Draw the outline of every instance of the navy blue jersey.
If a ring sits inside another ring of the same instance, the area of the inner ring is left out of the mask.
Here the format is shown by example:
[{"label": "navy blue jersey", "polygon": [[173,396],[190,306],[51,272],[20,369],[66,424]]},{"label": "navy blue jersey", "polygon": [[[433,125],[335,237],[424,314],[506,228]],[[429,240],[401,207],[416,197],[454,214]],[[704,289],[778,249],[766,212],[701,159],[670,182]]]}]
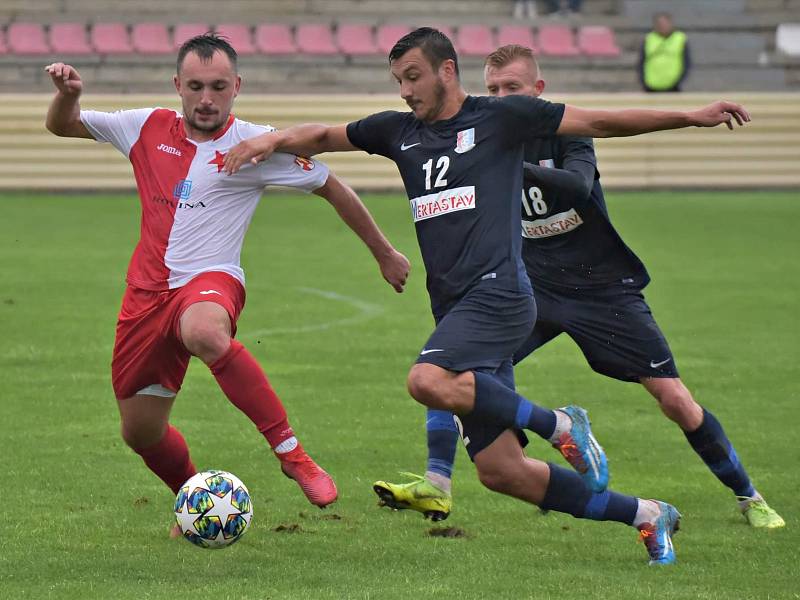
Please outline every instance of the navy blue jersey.
[{"label": "navy blue jersey", "polygon": [[499,98],[468,96],[457,114],[449,119],[429,124],[419,121],[413,113],[389,111],[375,114],[347,125],[347,136],[353,145],[369,153],[385,156],[396,163],[405,186],[427,275],[427,285],[434,315],[440,317],[472,287],[482,281],[512,291],[531,292],[521,259],[521,243],[519,190],[522,186],[523,142],[536,136],[550,136],[558,129],[565,106],[526,96]]},{"label": "navy blue jersey", "polygon": [[529,141],[525,150],[525,162],[545,168],[568,169],[582,172],[592,178],[591,191],[587,193],[589,184],[579,194],[553,183],[544,184],[526,169],[522,198],[523,260],[535,288],[546,287],[555,290],[596,288],[621,283],[642,288],[649,282],[649,276],[642,262],[624,242],[610,221],[601,187],[592,140],[588,138],[553,136]]}]

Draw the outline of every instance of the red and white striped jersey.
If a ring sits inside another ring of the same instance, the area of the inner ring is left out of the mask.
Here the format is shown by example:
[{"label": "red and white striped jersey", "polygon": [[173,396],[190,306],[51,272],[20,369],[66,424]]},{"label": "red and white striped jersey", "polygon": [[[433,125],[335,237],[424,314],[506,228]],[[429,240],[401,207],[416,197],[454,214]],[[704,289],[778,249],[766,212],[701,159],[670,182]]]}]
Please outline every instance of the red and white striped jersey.
[{"label": "red and white striped jersey", "polygon": [[97,141],[110,143],[129,158],[132,163],[142,209],[140,239],[130,261],[127,277],[128,284],[147,290],[162,290],[180,287],[201,272],[216,271],[228,273],[244,283],[244,274],[240,264],[240,255],[245,233],[264,187],[271,185],[286,186],[309,192],[323,186],[328,176],[328,167],[320,162],[279,152],[258,165],[245,164],[237,174],[229,176],[222,169],[224,156],[229,149],[241,141],[274,129],[236,119],[231,115],[226,125],[213,140],[201,143],[187,139],[181,115],[170,109],[148,108],[114,112],[80,111],[81,121]]}]

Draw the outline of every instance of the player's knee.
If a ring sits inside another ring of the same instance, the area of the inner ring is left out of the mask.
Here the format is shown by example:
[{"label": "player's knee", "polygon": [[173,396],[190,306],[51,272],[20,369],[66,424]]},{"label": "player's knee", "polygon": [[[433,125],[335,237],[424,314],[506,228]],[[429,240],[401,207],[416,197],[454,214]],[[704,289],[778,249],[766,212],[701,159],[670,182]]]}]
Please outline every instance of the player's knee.
[{"label": "player's knee", "polygon": [[417,401],[427,406],[444,409],[444,407],[438,406],[441,400],[440,383],[435,375],[419,365],[415,365],[409,373],[407,380],[407,386],[409,394]]},{"label": "player's knee", "polygon": [[183,344],[191,354],[198,357],[209,365],[225,353],[230,345],[230,337],[227,332],[213,323],[197,323],[186,327],[181,331]]},{"label": "player's knee", "polygon": [[125,443],[134,451],[138,451],[155,445],[163,438],[167,427],[165,423],[143,423],[139,422],[123,421],[121,424],[121,435]]},{"label": "player's knee", "polygon": [[676,380],[655,394],[662,411],[666,416],[686,429],[687,426],[691,426],[698,418],[702,418],[702,408],[696,403],[688,389],[684,386],[680,380]]}]

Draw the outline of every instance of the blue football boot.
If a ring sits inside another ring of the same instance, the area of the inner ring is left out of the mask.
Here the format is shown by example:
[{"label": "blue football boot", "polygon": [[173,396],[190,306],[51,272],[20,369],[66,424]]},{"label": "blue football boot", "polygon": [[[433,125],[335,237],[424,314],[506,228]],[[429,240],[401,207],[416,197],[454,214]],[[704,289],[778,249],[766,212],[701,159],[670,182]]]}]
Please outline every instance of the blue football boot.
[{"label": "blue football boot", "polygon": [[650,558],[649,565],[664,565],[676,563],[676,558],[671,536],[678,531],[681,516],[675,507],[664,502],[654,500],[660,510],[659,514],[654,523],[644,523],[638,526],[640,533],[640,539],[644,542]]},{"label": "blue football boot", "polygon": [[569,416],[572,422],[570,429],[559,437],[557,441],[552,444],[554,448],[560,451],[569,464],[578,472],[593,492],[600,493],[607,489],[609,478],[607,459],[604,451],[592,434],[590,422],[586,411],[578,406],[569,406],[557,409]]}]

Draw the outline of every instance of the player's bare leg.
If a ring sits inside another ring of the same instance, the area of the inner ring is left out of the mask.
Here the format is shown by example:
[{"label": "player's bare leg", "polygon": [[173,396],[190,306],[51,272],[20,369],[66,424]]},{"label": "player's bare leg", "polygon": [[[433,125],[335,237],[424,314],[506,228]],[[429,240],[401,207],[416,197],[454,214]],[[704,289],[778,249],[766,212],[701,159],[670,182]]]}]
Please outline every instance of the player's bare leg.
[{"label": "player's bare leg", "polygon": [[653,397],[657,400],[662,411],[669,419],[678,424],[681,429],[686,432],[695,431],[701,424],[703,420],[703,409],[694,399],[689,391],[679,378],[648,378],[641,378],[641,383]]},{"label": "player's bare leg", "polygon": [[219,304],[211,302],[200,302],[189,305],[180,316],[180,330],[181,340],[189,352],[203,361],[206,365],[210,365],[223,356],[230,346],[231,336],[231,322],[227,311]]},{"label": "player's bare leg", "polygon": [[545,510],[551,510],[570,514],[574,517],[603,521],[617,521],[637,528],[647,548],[651,564],[670,564],[676,561],[671,537],[678,528],[680,515],[675,508],[664,502],[642,499],[606,490],[600,493],[593,492],[581,478],[572,471],[525,456],[516,434],[508,429],[489,445],[474,456],[474,462],[481,482],[490,489],[534,504]]},{"label": "player's bare leg", "polygon": [[480,371],[453,372],[433,364],[419,363],[413,366],[408,377],[408,390],[416,400],[430,408],[449,411],[459,415],[473,414],[508,428],[529,429],[550,442],[580,474],[594,491],[599,492],[607,488],[609,476],[606,457],[602,448],[593,436],[586,411],[576,406],[565,407],[554,411],[537,406],[521,396],[495,373]]},{"label": "player's bare leg", "polygon": [[[139,394],[132,397],[118,401],[121,421],[121,433],[125,443],[141,456],[147,466],[175,493],[183,483],[197,472],[191,461],[188,448],[180,432],[169,424],[169,415],[174,402],[174,396],[163,396]],[[170,538],[181,537],[180,528],[174,524],[170,530]]]},{"label": "player's bare leg", "polygon": [[526,457],[514,431],[508,430],[503,433],[490,445],[475,456],[474,461],[481,484],[492,490],[540,506],[546,494],[551,471],[546,463]]},{"label": "player's bare leg", "polygon": [[337,490],[332,478],[311,459],[302,448],[288,422],[285,409],[256,360],[240,343],[232,338],[230,317],[224,307],[213,302],[199,302],[190,305],[180,316],[181,341],[190,353],[200,358],[210,369],[227,398],[252,421],[264,436],[280,461],[283,474],[296,481],[310,502],[323,508],[337,499]]},{"label": "player's bare leg", "polygon": [[679,378],[642,378],[641,383],[658,401],[663,413],[680,426],[692,447],[718,479],[734,493],[741,511],[750,525],[754,527],[771,529],[782,527],[786,524],[778,513],[771,508],[760,494],[753,486],[730,441],[714,415],[699,405]]},{"label": "player's bare leg", "polygon": [[169,425],[169,417],[175,398],[140,394],[126,399],[118,400],[118,405],[121,421],[121,435],[126,444],[133,449],[149,447],[159,442],[166,432]]}]

